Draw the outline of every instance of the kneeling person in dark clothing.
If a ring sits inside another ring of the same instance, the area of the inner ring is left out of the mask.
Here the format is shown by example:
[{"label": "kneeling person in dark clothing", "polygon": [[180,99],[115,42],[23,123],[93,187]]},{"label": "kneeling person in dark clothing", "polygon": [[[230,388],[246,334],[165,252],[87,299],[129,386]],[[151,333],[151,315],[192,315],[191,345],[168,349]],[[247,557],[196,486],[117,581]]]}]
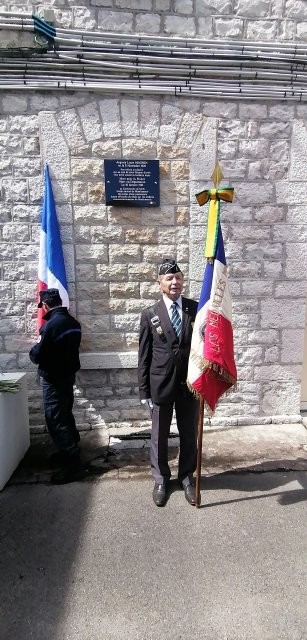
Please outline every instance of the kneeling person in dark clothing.
[{"label": "kneeling person in dark clothing", "polygon": [[62,305],[62,301],[58,289],[49,289],[39,292],[40,300],[38,307],[42,307],[45,314],[43,318],[46,322],[41,328],[37,342],[30,351],[29,355],[32,362],[38,365],[38,374],[43,380],[43,398],[46,422],[49,433],[56,447],[62,455],[64,468],[52,476],[52,482],[69,482],[82,476],[83,470],[78,443],[80,438],[72,411],[74,399],[73,390],[75,379],[75,373],[80,369],[79,350],[81,338],[81,327],[78,321]]}]

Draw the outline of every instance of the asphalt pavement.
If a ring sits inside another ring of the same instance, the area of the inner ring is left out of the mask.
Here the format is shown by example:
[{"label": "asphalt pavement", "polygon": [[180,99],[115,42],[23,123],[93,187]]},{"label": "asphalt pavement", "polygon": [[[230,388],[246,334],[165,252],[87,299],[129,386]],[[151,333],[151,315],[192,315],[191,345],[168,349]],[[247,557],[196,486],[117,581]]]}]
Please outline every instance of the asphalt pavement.
[{"label": "asphalt pavement", "polygon": [[287,471],[252,473],[245,471],[216,474],[202,479],[202,506],[198,509],[189,505],[176,481],[172,481],[170,497],[165,507],[157,508],[151,499],[152,481],[137,475],[126,480],[103,475],[85,482],[54,486],[47,482],[9,484],[0,494],[0,640],[307,640],[307,472],[303,470]]}]

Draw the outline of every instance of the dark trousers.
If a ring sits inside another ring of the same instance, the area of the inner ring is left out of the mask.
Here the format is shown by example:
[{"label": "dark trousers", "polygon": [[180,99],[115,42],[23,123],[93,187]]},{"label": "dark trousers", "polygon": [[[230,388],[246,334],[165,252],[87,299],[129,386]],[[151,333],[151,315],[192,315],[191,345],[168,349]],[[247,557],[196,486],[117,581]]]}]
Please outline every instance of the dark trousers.
[{"label": "dark trousers", "polygon": [[71,456],[79,453],[78,443],[80,438],[72,411],[74,399],[73,390],[74,380],[74,376],[69,379],[59,383],[51,383],[43,380],[43,398],[46,422],[49,433],[55,445],[59,450],[64,452]]},{"label": "dark trousers", "polygon": [[174,405],[175,406],[176,418],[180,441],[180,448],[178,468],[178,479],[184,484],[191,481],[196,468],[197,454],[197,433],[198,411],[199,403],[190,393],[188,397],[179,397],[173,402],[153,405],[152,418],[152,428],[150,452],[152,475],[155,482],[160,484],[169,480],[171,473],[168,462],[168,440]]}]

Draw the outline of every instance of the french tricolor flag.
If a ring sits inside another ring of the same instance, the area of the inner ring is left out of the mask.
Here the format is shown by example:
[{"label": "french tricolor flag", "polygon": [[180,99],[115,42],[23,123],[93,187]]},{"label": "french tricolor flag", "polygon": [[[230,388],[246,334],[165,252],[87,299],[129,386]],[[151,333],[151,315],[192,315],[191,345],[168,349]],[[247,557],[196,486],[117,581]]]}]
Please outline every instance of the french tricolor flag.
[{"label": "french tricolor flag", "polygon": [[[68,295],[66,274],[60,234],[49,171],[47,163],[45,167],[44,184],[44,194],[40,238],[38,274],[38,291],[44,290],[50,288],[58,288],[61,297],[63,306],[69,308],[69,299]],[[38,308],[37,325],[38,331],[44,322],[42,318],[44,311]]]},{"label": "french tricolor flag", "polygon": [[234,352],[232,322],[232,308],[228,280],[226,261],[221,227],[219,222],[215,257],[213,261],[208,261],[206,265],[200,298],[192,336],[187,382],[191,390],[195,392],[198,397],[203,397],[210,412],[214,412],[217,403],[221,396],[237,382],[237,373],[234,358]]}]

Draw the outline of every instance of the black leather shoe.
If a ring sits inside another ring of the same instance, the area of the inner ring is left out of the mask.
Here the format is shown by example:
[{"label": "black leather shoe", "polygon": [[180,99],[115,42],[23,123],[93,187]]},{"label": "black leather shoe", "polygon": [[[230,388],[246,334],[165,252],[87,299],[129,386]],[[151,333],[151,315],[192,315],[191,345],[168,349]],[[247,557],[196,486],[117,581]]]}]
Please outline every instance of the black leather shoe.
[{"label": "black leather shoe", "polygon": [[79,469],[73,469],[68,467],[64,467],[64,468],[52,474],[50,481],[53,484],[65,484],[83,480],[89,475],[88,469],[84,467]]},{"label": "black leather shoe", "polygon": [[188,484],[183,486],[184,491],[186,500],[192,505],[195,505],[196,501],[196,495],[195,486],[191,484]]},{"label": "black leather shoe", "polygon": [[167,500],[167,489],[165,484],[160,484],[156,483],[154,486],[153,493],[153,500],[156,505],[160,507],[164,506]]}]

